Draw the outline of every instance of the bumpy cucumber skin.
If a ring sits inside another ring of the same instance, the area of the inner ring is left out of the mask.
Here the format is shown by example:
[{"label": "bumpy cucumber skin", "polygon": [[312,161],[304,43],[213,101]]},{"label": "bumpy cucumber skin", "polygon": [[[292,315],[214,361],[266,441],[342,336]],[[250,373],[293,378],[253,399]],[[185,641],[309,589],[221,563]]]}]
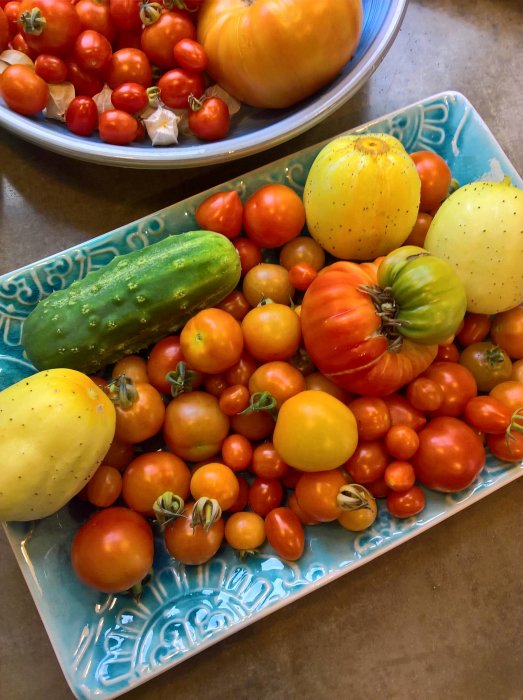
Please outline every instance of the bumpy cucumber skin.
[{"label": "bumpy cucumber skin", "polygon": [[173,235],[146,248],[117,257],[101,269],[92,272],[82,279],[40,301],[24,322],[22,342],[27,357],[38,370],[64,367],[92,373],[130,353],[138,352],[168,334],[179,330],[195,312],[218,303],[234,289],[240,278],[241,269],[239,256],[231,241],[223,235],[209,231],[191,231],[186,233]]}]

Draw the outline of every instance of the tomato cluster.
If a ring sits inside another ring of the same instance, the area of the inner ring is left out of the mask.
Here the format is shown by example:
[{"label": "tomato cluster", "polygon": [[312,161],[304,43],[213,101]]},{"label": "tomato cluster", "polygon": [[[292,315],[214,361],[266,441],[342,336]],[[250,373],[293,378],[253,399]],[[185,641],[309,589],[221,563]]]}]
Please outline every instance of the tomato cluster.
[{"label": "tomato cluster", "polygon": [[[425,507],[426,489],[449,493],[470,487],[485,464],[487,447],[499,460],[514,461],[523,458],[523,436],[520,412],[523,406],[523,307],[491,317],[468,313],[454,335],[435,347],[427,367],[400,382],[401,387],[380,396],[350,391],[317,369],[305,347],[301,321],[302,303],[317,278],[326,277],[328,262],[321,246],[304,233],[303,202],[289,186],[273,183],[260,187],[243,202],[236,191],[221,191],[203,200],[195,213],[199,225],[229,236],[239,253],[243,272],[238,287],[217,306],[199,311],[175,334],[162,339],[142,354],[128,355],[94,379],[114,398],[117,416],[115,438],[105,460],[80,496],[99,509],[81,528],[73,544],[73,567],[84,582],[102,590],[117,590],[115,570],[122,566],[121,587],[129,587],[129,575],[118,549],[114,557],[104,540],[123,510],[132,517],[127,538],[136,538],[136,518],[159,522],[167,551],[182,564],[195,565],[209,560],[225,544],[243,555],[256,552],[266,542],[282,559],[297,560],[306,548],[306,527],[330,522],[354,533],[372,526],[381,506],[396,518],[416,517]],[[144,539],[142,565],[134,570],[137,584],[151,567],[151,548]],[[361,264],[362,270],[377,270],[381,260]],[[92,519],[106,517],[105,527],[93,528]],[[389,374],[399,371],[395,364],[386,365]],[[125,537],[120,524],[117,539]]]},{"label": "tomato cluster", "polygon": [[[23,115],[36,115],[46,108],[60,85],[73,86],[63,99],[63,119],[67,128],[76,135],[89,136],[97,130],[104,143],[123,145],[143,139],[146,129],[154,145],[155,139],[150,132],[158,121],[164,130],[168,122],[177,124],[183,115],[188,132],[205,141],[222,139],[230,129],[230,112],[225,94],[208,94],[209,81],[206,74],[207,58],[204,48],[196,39],[196,12],[202,0],[160,4],[138,0],[23,0],[0,2],[0,51],[9,47],[27,57],[26,63],[9,56],[9,64],[0,75],[0,94],[9,108]],[[101,99],[104,90],[110,94],[110,100]],[[177,142],[177,130],[170,141]]]}]

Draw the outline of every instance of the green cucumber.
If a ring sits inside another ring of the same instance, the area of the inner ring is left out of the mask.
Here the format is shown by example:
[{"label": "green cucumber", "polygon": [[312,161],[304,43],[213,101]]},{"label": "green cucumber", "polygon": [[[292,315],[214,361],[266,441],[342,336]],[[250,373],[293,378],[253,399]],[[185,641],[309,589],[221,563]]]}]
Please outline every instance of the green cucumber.
[{"label": "green cucumber", "polygon": [[180,329],[190,317],[203,308],[217,304],[234,289],[240,278],[240,260],[236,249],[226,236],[210,231],[192,231],[174,235],[140,250],[116,257],[107,265],[40,301],[24,322],[22,334],[22,344],[28,358],[37,369],[69,368],[92,373],[128,354],[137,352],[167,335]]}]

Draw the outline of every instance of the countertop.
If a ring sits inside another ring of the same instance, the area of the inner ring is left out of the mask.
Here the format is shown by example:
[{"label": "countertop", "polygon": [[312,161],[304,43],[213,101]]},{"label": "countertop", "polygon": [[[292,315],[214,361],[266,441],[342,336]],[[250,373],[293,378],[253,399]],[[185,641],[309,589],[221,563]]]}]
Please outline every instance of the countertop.
[{"label": "countertop", "polygon": [[[396,700],[514,700],[523,698],[523,556],[523,479],[519,479],[418,537],[235,634],[124,696],[127,700],[164,700],[178,698],[313,700],[341,697],[357,700],[372,697]],[[0,274],[112,229],[273,160],[430,95],[450,89],[464,93],[476,107],[519,172],[523,172],[523,1],[515,0],[411,0],[403,24],[391,50],[364,87],[326,121],[285,144],[246,159],[202,169],[150,171],[111,168],[67,159],[0,131]],[[0,700],[71,700],[72,696],[4,534],[0,534]]]}]

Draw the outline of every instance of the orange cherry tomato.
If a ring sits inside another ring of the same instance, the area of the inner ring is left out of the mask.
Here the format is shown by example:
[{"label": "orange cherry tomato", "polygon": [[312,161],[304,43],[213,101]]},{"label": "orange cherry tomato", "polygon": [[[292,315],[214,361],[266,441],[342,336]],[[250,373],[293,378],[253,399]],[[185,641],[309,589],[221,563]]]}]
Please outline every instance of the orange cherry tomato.
[{"label": "orange cherry tomato", "polygon": [[306,389],[305,378],[301,372],[288,362],[282,361],[274,361],[261,364],[253,373],[249,380],[248,388],[251,394],[267,392],[276,400],[276,408],[280,408],[283,403],[289,398]]},{"label": "orange cherry tomato", "polygon": [[382,398],[361,396],[354,399],[348,403],[348,406],[356,418],[359,439],[366,441],[375,440],[384,436],[391,426],[391,420],[389,410],[385,401]]},{"label": "orange cherry tomato", "polygon": [[202,466],[193,472],[190,483],[190,490],[193,497],[196,500],[202,497],[211,498],[217,500],[221,508],[225,511],[236,502],[239,492],[239,486],[237,478],[233,471],[227,466],[218,462],[212,462]]},{"label": "orange cherry tomato", "polygon": [[417,432],[409,426],[405,425],[395,425],[390,428],[385,437],[385,448],[390,456],[397,460],[407,460],[414,456],[419,446],[419,438]]},{"label": "orange cherry tomato", "polygon": [[241,384],[231,386],[227,386],[220,394],[219,399],[219,404],[220,408],[226,415],[231,416],[241,412],[248,407],[250,398],[250,392],[248,388]]},{"label": "orange cherry tomato", "polygon": [[261,478],[274,479],[282,478],[286,474],[289,469],[289,465],[284,462],[276,450],[272,442],[268,441],[258,445],[253,449],[251,468],[252,472]]},{"label": "orange cherry tomato", "polygon": [[295,493],[299,506],[314,519],[320,522],[328,522],[336,519],[340,516],[342,509],[337,499],[340,488],[347,483],[347,479],[340,469],[334,469],[320,472],[311,472],[303,473],[296,484]]},{"label": "orange cherry tomato", "polygon": [[251,464],[253,453],[253,448],[250,441],[244,436],[239,434],[230,434],[224,439],[221,450],[222,458],[225,464],[235,472],[246,470]]},{"label": "orange cherry tomato", "polygon": [[294,295],[294,289],[289,279],[288,271],[282,266],[277,264],[261,262],[248,270],[244,277],[242,287],[242,291],[249,304],[254,307],[266,300],[289,306]]},{"label": "orange cherry tomato", "polygon": [[273,303],[255,307],[249,311],[242,321],[242,329],[246,348],[252,357],[260,361],[285,360],[293,356],[298,350],[301,339],[301,332],[300,319],[290,307],[279,303]]},{"label": "orange cherry tomato", "polygon": [[111,465],[102,464],[97,470],[86,486],[85,493],[86,499],[95,506],[104,508],[113,505],[120,495],[122,488],[122,477],[119,470]]},{"label": "orange cherry tomato", "polygon": [[153,506],[158,497],[167,491],[171,491],[185,500],[190,493],[189,486],[191,478],[191,473],[185,462],[175,455],[166,451],[145,452],[135,458],[124,471],[122,495],[125,502],[131,509],[145,515],[153,517],[154,513]]},{"label": "orange cherry tomato", "polygon": [[103,463],[114,467],[121,471],[131,462],[134,456],[134,446],[130,443],[125,442],[115,437],[112,442],[107,453],[105,455]]},{"label": "orange cherry tomato", "polygon": [[406,461],[393,461],[388,464],[383,475],[385,482],[390,489],[394,491],[406,491],[412,487],[415,483],[416,477],[414,469],[411,463]]},{"label": "orange cherry tomato", "polygon": [[244,206],[244,228],[248,237],[258,245],[264,248],[275,248],[283,245],[300,234],[305,224],[305,209],[301,197],[289,186],[278,183],[272,183],[258,188],[247,200]]},{"label": "orange cherry tomato", "polygon": [[180,339],[182,351],[189,364],[197,370],[206,373],[218,373],[223,372],[239,361],[243,350],[243,336],[240,324],[232,315],[222,309],[216,308],[206,308],[196,314],[186,323],[181,332]]},{"label": "orange cherry tomato", "polygon": [[113,378],[117,377],[124,374],[135,382],[143,382],[148,383],[149,379],[147,371],[147,363],[145,359],[138,355],[128,355],[116,362],[111,373]]},{"label": "orange cherry tomato", "polygon": [[232,514],[228,519],[225,525],[225,539],[230,546],[240,552],[253,552],[258,548],[262,546],[266,539],[265,528],[265,521],[261,516],[253,512],[240,511]]},{"label": "orange cherry tomato", "polygon": [[184,565],[200,565],[210,560],[217,552],[222,544],[224,537],[225,523],[221,517],[206,530],[201,526],[192,527],[191,518],[194,503],[188,503],[183,512],[184,517],[176,518],[167,524],[164,531],[164,539],[166,547],[173,558]]},{"label": "orange cherry tomato", "polygon": [[124,442],[136,444],[154,436],[161,430],[165,414],[165,406],[160,393],[151,384],[144,382],[138,382],[134,384],[137,395],[136,400],[127,408],[117,404],[115,407],[116,415],[115,437]]}]

